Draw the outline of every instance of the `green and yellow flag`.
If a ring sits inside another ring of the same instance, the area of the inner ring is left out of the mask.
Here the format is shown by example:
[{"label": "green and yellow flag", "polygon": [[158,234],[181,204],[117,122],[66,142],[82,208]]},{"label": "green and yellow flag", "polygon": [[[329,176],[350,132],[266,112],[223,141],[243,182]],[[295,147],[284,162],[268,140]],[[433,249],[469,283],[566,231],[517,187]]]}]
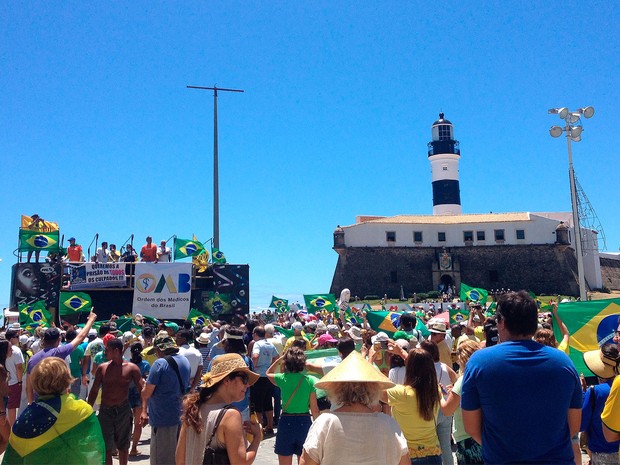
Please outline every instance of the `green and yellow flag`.
[{"label": "green and yellow flag", "polygon": [[460,300],[465,301],[478,302],[485,306],[487,299],[488,295],[488,291],[480,288],[474,288],[469,286],[464,283],[461,283],[460,292]]},{"label": "green and yellow flag", "polygon": [[337,309],[336,297],[332,294],[314,294],[310,295],[304,295],[304,299],[308,313],[315,313],[319,311],[327,310],[328,312],[332,312]]},{"label": "green and yellow flag", "polygon": [[196,240],[186,240],[177,238],[174,242],[174,256],[175,260],[184,258],[189,257],[193,257],[201,254],[205,250],[204,245],[200,242]]},{"label": "green and yellow flag", "polygon": [[46,308],[44,301],[38,300],[34,304],[26,305],[18,305],[19,315],[19,319],[20,325],[30,327],[43,326],[45,327],[50,325],[52,321],[52,316]]},{"label": "green and yellow flag", "polygon": [[288,301],[287,299],[283,299],[275,296],[272,296],[271,302],[269,306],[269,308],[275,308],[277,312],[281,312],[288,311],[289,309],[288,305]]},{"label": "green and yellow flag", "polygon": [[450,321],[450,325],[468,321],[469,315],[470,313],[468,308],[461,309],[458,308],[454,309],[450,308],[449,313]]},{"label": "green and yellow flag", "polygon": [[211,320],[208,315],[204,314],[196,309],[192,308],[191,309],[188,315],[187,320],[191,321],[193,325],[199,325],[204,326],[204,325],[209,323]]},{"label": "green and yellow flag", "polygon": [[[391,338],[397,330],[398,331],[400,324],[401,313],[385,311],[368,311],[366,316],[368,323],[372,329],[378,332],[383,331]],[[424,323],[418,318],[415,329],[420,331],[423,337],[428,337],[430,333]]]},{"label": "green and yellow flag", "polygon": [[28,229],[36,229],[40,231],[59,231],[59,226],[57,223],[43,220],[39,218],[34,226],[32,217],[25,215],[21,215],[21,228]]},{"label": "green and yellow flag", "polygon": [[[570,334],[569,349],[569,356],[575,365],[578,373],[583,373],[587,376],[593,375],[587,368],[583,360],[583,352],[594,350],[605,344],[614,344],[613,338],[618,325],[620,313],[620,299],[607,299],[594,301],[559,303],[558,314],[566,325]],[[554,320],[554,332],[557,340],[560,341],[562,337],[561,333]]]},{"label": "green and yellow flag", "polygon": [[19,243],[18,248],[19,252],[28,251],[52,250],[55,251],[59,250],[59,231],[42,232],[40,231],[25,229],[20,229],[19,234]]},{"label": "green and yellow flag", "polygon": [[51,463],[66,464],[90,464],[103,465],[105,461],[105,445],[99,422],[91,407],[86,402],[75,399],[70,393],[31,403],[19,416],[12,428],[8,446],[2,464],[18,465]]},{"label": "green and yellow flag", "polygon": [[79,292],[61,292],[59,300],[59,313],[61,317],[72,315],[79,313],[90,313],[92,306],[92,300],[88,294]]},{"label": "green and yellow flag", "polygon": [[223,264],[227,263],[226,258],[223,252],[217,248],[216,247],[212,247],[212,262],[215,264]]}]

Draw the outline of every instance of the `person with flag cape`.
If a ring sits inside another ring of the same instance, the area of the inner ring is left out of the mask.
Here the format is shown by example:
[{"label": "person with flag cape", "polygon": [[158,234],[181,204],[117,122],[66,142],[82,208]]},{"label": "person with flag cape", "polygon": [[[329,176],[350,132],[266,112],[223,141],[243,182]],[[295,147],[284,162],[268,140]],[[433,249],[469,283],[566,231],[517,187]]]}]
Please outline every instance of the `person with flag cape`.
[{"label": "person with flag cape", "polygon": [[13,426],[8,446],[3,459],[2,465],[51,464],[75,465],[94,464],[103,465],[105,461],[105,446],[99,422],[91,406],[67,393],[72,380],[68,366],[62,359],[55,357],[49,357],[39,362],[28,377],[34,389],[40,397],[23,411]]}]

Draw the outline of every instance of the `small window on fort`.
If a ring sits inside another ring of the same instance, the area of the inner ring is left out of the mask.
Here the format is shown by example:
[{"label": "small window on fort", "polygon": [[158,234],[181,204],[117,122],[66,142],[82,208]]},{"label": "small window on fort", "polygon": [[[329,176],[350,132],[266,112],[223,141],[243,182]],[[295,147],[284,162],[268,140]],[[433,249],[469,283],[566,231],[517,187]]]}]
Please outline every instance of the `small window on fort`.
[{"label": "small window on fort", "polygon": [[516,239],[519,240],[524,240],[525,238],[525,231],[521,229],[517,229],[519,230],[516,230]]},{"label": "small window on fort", "polygon": [[485,231],[478,231],[476,232],[477,240],[480,241],[485,241]]},{"label": "small window on fort", "polygon": [[423,235],[421,231],[414,231],[413,234],[414,242],[419,243],[423,242]]},{"label": "small window on fort", "polygon": [[463,238],[465,242],[472,241],[473,241],[473,231],[464,231],[463,234]]},{"label": "small window on fort", "polygon": [[389,242],[395,242],[396,240],[396,232],[392,231],[387,231],[386,234],[386,241]]},{"label": "small window on fort", "polygon": [[396,270],[394,270],[390,272],[390,277],[391,283],[397,283],[398,281],[398,275]]},{"label": "small window on fort", "polygon": [[444,232],[438,232],[438,241],[441,242],[445,242],[446,240],[446,233]]},{"label": "small window on fort", "polygon": [[494,231],[496,241],[504,241],[505,239],[504,229],[498,229]]}]

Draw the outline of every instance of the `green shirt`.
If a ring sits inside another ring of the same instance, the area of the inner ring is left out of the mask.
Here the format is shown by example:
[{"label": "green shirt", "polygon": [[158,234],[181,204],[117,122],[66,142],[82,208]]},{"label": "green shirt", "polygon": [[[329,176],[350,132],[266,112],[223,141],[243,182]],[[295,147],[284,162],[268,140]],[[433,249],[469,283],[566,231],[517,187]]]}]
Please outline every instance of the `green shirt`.
[{"label": "green shirt", "polygon": [[82,373],[81,363],[84,357],[84,348],[78,345],[73,351],[70,355],[70,368],[71,376],[77,378],[81,379]]},{"label": "green shirt", "polygon": [[[314,385],[316,381],[316,377],[303,373],[275,373],[275,379],[276,385],[281,388],[282,393],[281,397],[283,410],[286,405],[286,410],[282,413],[298,414],[309,413],[309,400],[311,393],[315,392]],[[295,393],[293,398],[289,404],[289,399],[299,384],[299,387]],[[299,379],[302,379],[301,384]]]}]

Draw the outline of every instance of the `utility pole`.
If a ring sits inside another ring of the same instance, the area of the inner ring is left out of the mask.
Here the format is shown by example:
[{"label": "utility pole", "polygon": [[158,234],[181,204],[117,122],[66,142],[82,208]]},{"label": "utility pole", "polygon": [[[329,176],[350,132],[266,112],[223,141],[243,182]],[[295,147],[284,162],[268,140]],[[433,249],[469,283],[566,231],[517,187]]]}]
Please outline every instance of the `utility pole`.
[{"label": "utility pole", "polygon": [[219,178],[218,155],[218,130],[217,107],[217,103],[218,91],[235,92],[239,92],[243,93],[245,91],[240,89],[218,88],[216,84],[212,87],[194,86],[187,86],[186,88],[204,90],[214,90],[214,166],[214,171],[213,175],[214,179],[213,218],[213,247],[219,249]]}]

